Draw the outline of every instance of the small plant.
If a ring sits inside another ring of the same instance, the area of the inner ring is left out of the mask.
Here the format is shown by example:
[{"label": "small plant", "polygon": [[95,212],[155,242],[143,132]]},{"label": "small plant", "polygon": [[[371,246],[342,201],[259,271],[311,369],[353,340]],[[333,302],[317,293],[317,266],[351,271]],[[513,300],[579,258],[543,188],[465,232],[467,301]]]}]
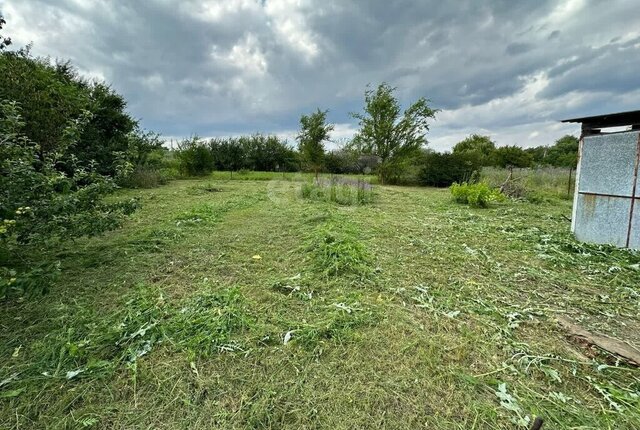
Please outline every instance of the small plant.
[{"label": "small plant", "polygon": [[460,184],[454,183],[450,188],[451,194],[455,202],[469,205],[473,207],[486,208],[493,201],[503,201],[504,197],[498,190],[490,188],[486,183],[482,182],[475,184],[471,184],[464,182]]}]

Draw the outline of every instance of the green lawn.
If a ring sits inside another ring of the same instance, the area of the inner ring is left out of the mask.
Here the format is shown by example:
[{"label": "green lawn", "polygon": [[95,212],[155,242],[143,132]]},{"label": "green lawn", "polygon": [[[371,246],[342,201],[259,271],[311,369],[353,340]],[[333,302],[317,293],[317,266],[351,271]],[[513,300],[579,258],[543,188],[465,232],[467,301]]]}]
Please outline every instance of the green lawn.
[{"label": "green lawn", "polygon": [[228,181],[219,175],[212,179],[176,181],[158,189],[121,193],[141,196],[142,207],[118,232],[48,250],[51,257],[60,260],[64,272],[45,296],[0,302],[0,428],[139,428],[150,429],[279,428],[512,429],[537,415],[545,419],[545,429],[640,429],[640,370],[568,339],[554,318],[563,315],[589,328],[640,344],[640,255],[575,243],[569,236],[570,200],[499,203],[488,209],[473,209],[451,202],[448,190],[376,186],[374,203],[355,207],[301,199],[300,183],[287,179]]}]

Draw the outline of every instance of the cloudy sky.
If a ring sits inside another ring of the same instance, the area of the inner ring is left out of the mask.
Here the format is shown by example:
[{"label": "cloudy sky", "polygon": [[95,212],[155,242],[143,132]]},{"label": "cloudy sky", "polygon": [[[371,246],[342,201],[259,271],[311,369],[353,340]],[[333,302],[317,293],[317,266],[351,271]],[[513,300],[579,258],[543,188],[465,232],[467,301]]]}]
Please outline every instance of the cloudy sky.
[{"label": "cloudy sky", "polygon": [[349,138],[357,126],[348,113],[361,109],[366,85],[387,82],[398,88],[397,94],[404,105],[423,95],[441,110],[429,135],[430,146],[443,151],[472,132],[488,134],[500,145],[517,144],[524,147],[549,143],[566,133],[579,134],[579,126],[559,124],[558,119],[640,108],[640,9],[636,0],[458,0],[454,1],[236,0],[0,0],[0,12],[8,19],[5,34],[13,38],[15,48],[33,42],[33,53],[71,60],[85,76],[105,80],[129,100],[129,109],[146,128],[158,131],[169,137],[231,135],[260,131],[288,136],[295,134],[300,115],[318,108],[330,110],[329,120],[337,124],[334,138]]}]

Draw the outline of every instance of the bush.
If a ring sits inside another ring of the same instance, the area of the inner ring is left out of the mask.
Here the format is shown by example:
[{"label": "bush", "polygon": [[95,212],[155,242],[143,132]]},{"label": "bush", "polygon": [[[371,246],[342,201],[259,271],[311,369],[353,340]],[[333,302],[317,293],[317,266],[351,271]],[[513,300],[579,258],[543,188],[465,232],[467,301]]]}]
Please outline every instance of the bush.
[{"label": "bush", "polygon": [[209,174],[215,169],[215,159],[209,147],[196,136],[186,139],[179,143],[176,155],[179,161],[179,169],[182,174],[188,176],[204,176]]},{"label": "bush", "polygon": [[425,155],[423,165],[419,175],[419,179],[422,184],[439,187],[444,187],[452,185],[453,183],[474,182],[477,173],[481,170],[480,159],[473,153],[438,153],[434,152]]},{"label": "bush", "polygon": [[[32,244],[50,244],[55,240],[65,240],[85,236],[93,236],[118,227],[126,216],[135,210],[137,201],[131,200],[107,204],[103,198],[117,188],[113,179],[95,172],[95,164],[81,165],[71,153],[84,122],[74,121],[64,129],[64,142],[57,144],[58,153],[42,155],[40,145],[22,134],[23,123],[17,103],[0,101],[0,297],[17,286],[33,286],[33,282],[28,281],[35,270],[28,257],[29,252],[24,246]],[[65,173],[58,170],[59,160],[70,160],[66,163]],[[17,265],[26,267],[23,273],[19,273]],[[43,282],[38,288],[46,288]]]},{"label": "bush", "polygon": [[504,197],[498,190],[490,188],[486,183],[482,182],[474,184],[464,182],[460,184],[456,183],[451,185],[450,190],[453,198],[456,202],[469,205],[473,207],[479,207],[484,208],[488,207],[489,203],[493,201],[500,201],[504,200]]}]

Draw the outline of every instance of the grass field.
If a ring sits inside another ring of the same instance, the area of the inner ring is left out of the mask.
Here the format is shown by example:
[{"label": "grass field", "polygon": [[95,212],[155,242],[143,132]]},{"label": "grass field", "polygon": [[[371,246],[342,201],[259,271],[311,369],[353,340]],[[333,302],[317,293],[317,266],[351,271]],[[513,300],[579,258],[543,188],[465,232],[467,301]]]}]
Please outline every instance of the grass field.
[{"label": "grass field", "polygon": [[570,201],[558,199],[544,203],[508,202],[477,210],[453,203],[446,189],[375,186],[373,203],[349,206],[300,198],[301,183],[285,179],[230,181],[217,176],[199,180],[181,180],[157,189],[121,193],[141,196],[142,207],[119,231],[46,251],[59,260],[64,271],[48,294],[28,300],[0,301],[0,428],[212,429],[245,428],[336,429],[348,428],[513,429],[540,415],[548,429],[640,429],[640,370],[568,339],[555,320],[559,316],[570,317],[582,326],[637,343],[640,339],[640,254],[575,243],[569,233]]}]

